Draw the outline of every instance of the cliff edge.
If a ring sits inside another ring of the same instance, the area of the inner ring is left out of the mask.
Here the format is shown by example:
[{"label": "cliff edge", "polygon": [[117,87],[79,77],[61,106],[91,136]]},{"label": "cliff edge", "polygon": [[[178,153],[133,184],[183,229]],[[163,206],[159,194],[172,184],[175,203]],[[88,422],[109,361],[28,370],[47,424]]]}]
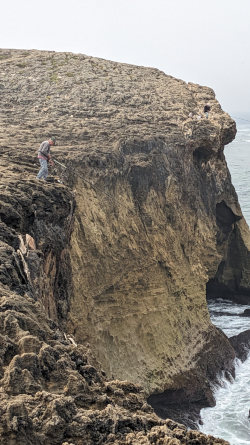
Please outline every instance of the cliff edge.
[{"label": "cliff edge", "polygon": [[[202,405],[214,403],[210,383],[221,370],[233,370],[234,351],[225,335],[211,324],[206,303],[206,294],[218,293],[249,301],[249,231],[240,209],[223,153],[224,145],[233,140],[236,130],[234,121],[221,108],[210,88],[183,82],[155,69],[132,66],[75,54],[34,51],[2,50],[0,54],[1,77],[0,81],[2,110],[1,121],[1,263],[0,275],[4,307],[9,321],[2,333],[6,342],[6,359],[3,363],[2,373],[5,391],[13,395],[38,394],[42,391],[61,393],[67,382],[57,385],[51,373],[61,359],[61,347],[55,341],[62,342],[70,355],[72,346],[69,341],[92,348],[91,367],[102,370],[108,381],[128,380],[142,388],[147,396],[160,394],[161,406],[166,402],[168,411],[175,402],[188,405],[187,412],[193,402]],[[54,157],[67,168],[58,167],[51,174],[63,183],[45,184],[34,179],[37,171],[36,151],[42,141],[52,134],[57,137],[58,146],[53,149]],[[19,313],[26,313],[18,303],[7,303],[12,297],[26,306],[43,309],[50,320],[50,334],[40,332],[38,316],[36,337]],[[58,350],[51,369],[47,363],[45,372],[41,353],[44,343]],[[23,386],[15,385],[9,375],[20,376]],[[212,108],[207,119],[202,111],[207,101]],[[79,367],[91,366],[81,355]],[[106,402],[92,402],[97,409],[107,406]],[[66,333],[65,339],[57,329],[58,324]],[[64,359],[63,369],[68,369],[68,358]],[[71,364],[76,372],[87,377],[79,371],[76,364]],[[28,391],[22,376],[27,375]]]}]

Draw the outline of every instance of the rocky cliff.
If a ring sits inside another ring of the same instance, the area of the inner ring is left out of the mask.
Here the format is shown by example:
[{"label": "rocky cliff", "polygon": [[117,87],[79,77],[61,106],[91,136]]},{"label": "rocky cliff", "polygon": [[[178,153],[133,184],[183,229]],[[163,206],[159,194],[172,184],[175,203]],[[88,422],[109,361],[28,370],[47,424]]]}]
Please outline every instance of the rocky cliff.
[{"label": "rocky cliff", "polygon": [[[154,69],[121,64],[75,54],[32,51],[2,50],[0,54],[1,131],[1,256],[0,277],[2,285],[2,378],[1,409],[4,420],[1,433],[15,442],[21,430],[23,443],[29,443],[24,431],[31,430],[38,444],[49,438],[53,444],[68,439],[76,443],[190,443],[186,432],[172,434],[178,426],[160,421],[143,401],[142,388],[159,414],[166,417],[177,401],[190,411],[193,403],[201,405],[214,403],[209,383],[222,370],[233,370],[234,350],[225,336],[211,324],[206,304],[206,295],[222,293],[249,302],[249,231],[241,212],[222,150],[235,136],[235,123],[221,108],[210,88],[183,82]],[[54,157],[67,168],[58,166],[50,174],[63,183],[44,183],[36,180],[36,152],[41,141],[54,134],[59,144],[53,149]],[[208,101],[212,107],[209,117],[204,117],[203,108]],[[202,435],[203,443],[217,443]],[[132,383],[123,383],[113,379],[127,380]]]}]

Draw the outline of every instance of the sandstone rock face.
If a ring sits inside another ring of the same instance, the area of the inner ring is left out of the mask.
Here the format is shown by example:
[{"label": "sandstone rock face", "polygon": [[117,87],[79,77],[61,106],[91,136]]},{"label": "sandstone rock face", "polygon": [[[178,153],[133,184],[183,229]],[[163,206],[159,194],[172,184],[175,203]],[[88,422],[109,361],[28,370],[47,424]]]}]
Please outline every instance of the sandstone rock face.
[{"label": "sandstone rock face", "polygon": [[[222,369],[231,369],[235,353],[225,336],[211,324],[206,304],[206,292],[230,294],[232,298],[249,299],[249,231],[242,215],[224,158],[223,147],[233,139],[236,131],[234,122],[221,108],[210,88],[183,82],[154,69],[125,65],[75,54],[32,51],[2,50],[0,54],[1,78],[1,178],[0,275],[5,316],[9,320],[2,333],[4,353],[7,357],[2,369],[3,388],[2,405],[4,414],[6,394],[11,394],[15,403],[17,398],[25,409],[5,424],[3,432],[18,437],[17,419],[21,418],[35,434],[45,434],[41,441],[49,437],[53,444],[67,438],[78,443],[114,443],[119,434],[120,443],[186,443],[187,431],[175,436],[151,413],[148,405],[137,402],[137,385],[141,385],[147,395],[160,392],[171,402],[173,393],[179,394],[179,402],[213,403],[209,382]],[[40,143],[51,135],[57,136],[58,146],[53,148],[54,158],[67,166],[53,171],[64,183],[45,184],[34,179],[38,169],[35,158]],[[99,361],[109,380],[119,379],[133,382],[125,411],[121,415],[126,429],[115,428],[112,420],[120,411],[110,414],[116,404],[123,404],[124,395],[118,383],[117,401],[106,399]],[[56,327],[57,323],[80,344],[89,344],[94,356],[89,364],[84,351],[64,340]],[[45,427],[45,423],[52,414],[44,413],[47,397],[54,411],[61,404],[71,404],[60,417]],[[94,371],[79,371],[71,356],[71,350],[81,351],[79,367],[92,366]],[[94,438],[91,431],[107,419],[107,433]],[[88,385],[98,393],[93,402],[90,396],[77,398],[78,393],[84,394]],[[136,410],[142,410],[140,422],[136,416],[131,424],[131,407],[135,398]],[[33,329],[33,317],[40,319],[44,327],[39,333]],[[28,303],[30,325],[23,321],[23,308]],[[212,110],[208,119],[203,114],[203,106],[209,101]],[[145,435],[155,426],[151,436],[144,437],[142,422],[147,425]],[[91,428],[84,416],[96,417]],[[67,429],[64,424],[77,422],[77,428]],[[88,430],[90,435],[84,442],[79,437]],[[49,348],[46,361],[40,351]],[[55,425],[57,436],[51,439]],[[204,443],[215,443],[203,437]],[[6,305],[10,298],[12,306]]]},{"label": "sandstone rock face", "polygon": [[1,286],[0,311],[1,360],[0,425],[0,443],[19,445],[50,444],[77,444],[81,445],[104,444],[128,445],[141,444],[192,444],[194,439],[205,444],[227,444],[224,441],[206,436],[196,431],[188,431],[185,427],[170,420],[162,421],[152,413],[152,408],[147,404],[141,387],[128,382],[106,380],[104,372],[96,369],[92,364],[93,360],[89,349],[75,344],[71,338],[57,329],[53,321],[46,319],[42,306],[26,295],[22,297]]}]

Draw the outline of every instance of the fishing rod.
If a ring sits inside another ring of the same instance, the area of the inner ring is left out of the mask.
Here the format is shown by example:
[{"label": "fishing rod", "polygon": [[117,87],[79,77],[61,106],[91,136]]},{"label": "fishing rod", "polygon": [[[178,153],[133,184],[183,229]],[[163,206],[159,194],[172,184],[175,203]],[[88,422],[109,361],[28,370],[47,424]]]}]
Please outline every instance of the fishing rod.
[{"label": "fishing rod", "polygon": [[[98,187],[93,185],[93,183],[89,181],[81,175],[78,172],[77,175],[78,176],[85,182],[90,185],[96,192],[97,190],[101,191],[107,195],[111,200],[115,199],[108,193],[104,190]],[[53,161],[57,164],[64,168],[64,169],[68,169],[71,167],[67,166],[66,166],[53,158]]]}]

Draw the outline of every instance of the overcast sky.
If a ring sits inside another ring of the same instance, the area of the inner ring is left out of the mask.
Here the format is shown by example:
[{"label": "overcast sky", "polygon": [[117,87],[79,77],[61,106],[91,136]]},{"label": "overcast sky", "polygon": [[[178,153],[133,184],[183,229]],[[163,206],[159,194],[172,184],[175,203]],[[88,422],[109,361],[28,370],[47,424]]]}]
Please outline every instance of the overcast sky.
[{"label": "overcast sky", "polygon": [[224,110],[233,113],[250,110],[250,0],[99,0],[1,0],[0,47],[5,48],[38,49],[43,50],[70,51],[138,65],[157,67],[166,73],[185,80],[212,87]]}]

